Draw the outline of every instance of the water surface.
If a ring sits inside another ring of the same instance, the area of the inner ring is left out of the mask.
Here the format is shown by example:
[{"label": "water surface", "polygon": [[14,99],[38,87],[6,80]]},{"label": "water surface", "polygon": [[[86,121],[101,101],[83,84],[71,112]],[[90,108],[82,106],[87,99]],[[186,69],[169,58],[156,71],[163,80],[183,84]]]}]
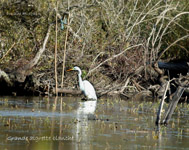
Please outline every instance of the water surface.
[{"label": "water surface", "polygon": [[29,149],[34,150],[45,150],[66,149],[70,150],[78,149],[87,150],[92,149],[96,150],[103,149],[116,149],[114,150],[123,149],[159,149],[189,149],[189,125],[188,120],[189,114],[188,110],[189,106],[186,104],[180,104],[167,127],[162,127],[159,132],[156,132],[156,127],[154,123],[156,118],[156,112],[159,104],[156,102],[143,102],[135,100],[129,101],[125,101],[117,99],[101,99],[97,101],[81,101],[79,97],[48,98],[38,97],[0,97],[0,149],[21,150]]}]

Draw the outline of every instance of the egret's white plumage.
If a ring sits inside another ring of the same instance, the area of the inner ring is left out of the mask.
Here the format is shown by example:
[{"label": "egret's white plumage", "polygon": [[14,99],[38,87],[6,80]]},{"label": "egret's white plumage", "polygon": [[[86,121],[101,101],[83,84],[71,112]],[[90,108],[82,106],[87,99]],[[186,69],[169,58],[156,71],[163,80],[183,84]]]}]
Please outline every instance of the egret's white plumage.
[{"label": "egret's white plumage", "polygon": [[95,90],[93,86],[89,81],[85,80],[83,81],[81,77],[82,73],[80,68],[76,66],[71,69],[67,71],[74,70],[78,71],[78,74],[79,86],[81,90],[88,99],[92,99],[97,100],[97,98]]}]

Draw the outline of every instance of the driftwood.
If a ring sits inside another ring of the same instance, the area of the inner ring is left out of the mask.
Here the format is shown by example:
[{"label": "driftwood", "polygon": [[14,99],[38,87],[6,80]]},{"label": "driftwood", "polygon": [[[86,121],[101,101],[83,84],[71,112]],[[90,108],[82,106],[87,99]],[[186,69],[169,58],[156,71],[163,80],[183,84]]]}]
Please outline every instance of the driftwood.
[{"label": "driftwood", "polygon": [[[82,91],[81,90],[77,90],[67,89],[58,88],[57,91],[59,94],[67,94],[78,95],[82,94]],[[55,88],[53,88],[53,93],[55,93]]]},{"label": "driftwood", "polygon": [[170,104],[169,105],[168,110],[166,112],[165,116],[163,120],[163,124],[167,124],[171,117],[177,105],[177,104],[181,97],[185,89],[185,88],[180,86],[176,89],[178,90],[176,91],[172,100]]},{"label": "driftwood", "polygon": [[164,102],[166,97],[166,94],[170,83],[169,82],[168,80],[166,83],[166,87],[161,101],[157,115],[156,122],[156,124],[160,124],[162,111],[163,109]]},{"label": "driftwood", "polygon": [[[162,62],[158,62],[153,65],[155,71],[159,74],[160,78],[159,77],[160,86],[158,90],[156,90],[156,92],[159,98],[161,98],[161,101],[158,112],[157,113],[156,125],[163,124],[167,124],[169,121],[178,103],[184,92],[185,90],[186,92],[189,88],[189,63],[187,62],[175,62],[177,63],[169,62],[168,63]],[[169,100],[172,99],[166,111],[162,122],[161,121],[162,111],[165,99],[168,92],[169,90]],[[171,94],[172,84],[171,82],[172,81],[174,81],[174,88],[176,88],[176,91],[172,94]],[[165,76],[165,74],[163,70],[168,71],[168,76]],[[171,77],[171,81],[169,80]],[[170,95],[172,95],[172,97],[172,98],[171,97]]]},{"label": "driftwood", "polygon": [[[174,79],[177,84],[177,89],[173,95],[172,101],[170,103],[167,110],[166,110],[163,121],[162,120],[162,124],[168,124],[169,121],[179,101],[184,92],[185,91],[189,89],[189,75],[185,75],[187,76],[180,76],[179,78],[175,79]],[[166,96],[165,96],[167,92],[168,88],[168,86],[169,82],[168,82],[163,96],[160,104],[158,113],[157,114],[156,125],[161,124],[161,115],[164,101]]]},{"label": "driftwood", "polygon": [[[166,87],[166,83],[169,79],[170,77],[170,80],[173,78],[181,79],[179,78],[179,74],[186,75],[189,71],[189,62],[159,62],[155,64],[154,63],[153,67],[155,71],[160,75],[157,75],[161,77],[159,77],[160,87],[159,89],[158,89],[156,93],[160,99],[162,97]],[[168,88],[169,92],[170,92],[172,88],[170,87]],[[165,76],[165,72],[166,71],[169,71],[167,72],[166,73],[167,73]],[[176,82],[179,82],[179,80],[175,80]],[[176,86],[180,85],[177,83]],[[164,70],[166,70],[164,72],[163,70]],[[184,83],[183,83],[183,84],[187,85]],[[182,84],[181,86],[183,86]]]}]

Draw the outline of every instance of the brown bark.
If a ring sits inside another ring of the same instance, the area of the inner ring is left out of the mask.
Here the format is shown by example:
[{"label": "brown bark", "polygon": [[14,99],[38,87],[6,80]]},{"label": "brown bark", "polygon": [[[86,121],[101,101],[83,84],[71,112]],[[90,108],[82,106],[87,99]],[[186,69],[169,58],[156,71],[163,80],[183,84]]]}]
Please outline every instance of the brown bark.
[{"label": "brown bark", "polygon": [[[68,89],[58,88],[57,91],[58,93],[63,94],[67,94],[78,95],[82,94],[82,91],[80,90],[74,90]],[[55,93],[55,87],[53,90],[53,93]]]},{"label": "brown bark", "polygon": [[45,50],[48,39],[50,35],[51,24],[50,26],[49,24],[48,30],[46,34],[45,39],[44,39],[42,47],[41,47],[37,53],[34,58],[27,63],[23,65],[22,65],[19,67],[14,71],[13,72],[14,76],[15,75],[13,80],[17,80],[19,82],[24,82],[26,78],[27,75],[31,74],[31,71],[33,67],[37,64],[42,55]]},{"label": "brown bark", "polygon": [[37,53],[33,59],[27,64],[22,68],[25,70],[29,70],[33,68],[38,62],[41,57],[41,56],[45,50],[48,39],[50,34],[51,26],[52,25],[49,25],[48,30],[47,32],[42,46]]}]

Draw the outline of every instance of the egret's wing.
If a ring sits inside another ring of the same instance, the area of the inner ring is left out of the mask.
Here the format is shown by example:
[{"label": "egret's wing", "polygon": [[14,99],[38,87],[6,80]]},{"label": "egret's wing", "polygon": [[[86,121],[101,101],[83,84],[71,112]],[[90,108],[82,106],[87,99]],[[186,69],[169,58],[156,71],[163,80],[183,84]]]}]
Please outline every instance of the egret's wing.
[{"label": "egret's wing", "polygon": [[97,98],[95,90],[93,86],[89,81],[85,80],[83,81],[84,89],[84,93],[87,97],[87,98],[91,99],[95,99],[96,101]]}]

